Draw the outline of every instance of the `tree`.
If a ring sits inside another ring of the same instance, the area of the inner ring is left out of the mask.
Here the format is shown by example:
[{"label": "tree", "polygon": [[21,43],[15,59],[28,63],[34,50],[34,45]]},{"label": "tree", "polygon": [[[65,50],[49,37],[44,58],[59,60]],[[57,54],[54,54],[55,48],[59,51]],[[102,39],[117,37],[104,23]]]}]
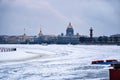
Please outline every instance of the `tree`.
[{"label": "tree", "polygon": [[84,37],[80,37],[79,40],[81,43],[85,42],[86,38],[83,36]]}]

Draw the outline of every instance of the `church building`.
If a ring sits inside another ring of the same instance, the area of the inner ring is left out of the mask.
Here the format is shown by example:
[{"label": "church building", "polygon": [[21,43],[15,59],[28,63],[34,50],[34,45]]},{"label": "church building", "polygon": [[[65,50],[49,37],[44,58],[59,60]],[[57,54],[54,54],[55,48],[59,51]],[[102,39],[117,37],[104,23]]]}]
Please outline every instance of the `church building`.
[{"label": "church building", "polygon": [[70,22],[66,30],[66,36],[73,36],[74,34],[74,30],[72,25],[71,24]]}]

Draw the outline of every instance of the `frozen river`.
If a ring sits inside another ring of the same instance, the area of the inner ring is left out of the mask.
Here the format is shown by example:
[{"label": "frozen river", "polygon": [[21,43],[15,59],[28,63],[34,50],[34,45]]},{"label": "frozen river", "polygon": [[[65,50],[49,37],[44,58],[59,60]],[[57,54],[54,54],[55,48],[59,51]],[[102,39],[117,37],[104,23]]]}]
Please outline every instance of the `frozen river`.
[{"label": "frozen river", "polygon": [[112,46],[94,45],[0,45],[0,47],[16,47],[17,49],[17,51],[13,52],[0,52],[0,80],[101,80],[105,79],[108,80],[109,78],[109,65],[92,65],[91,62],[93,60],[97,60],[115,59],[120,60],[120,46]]}]

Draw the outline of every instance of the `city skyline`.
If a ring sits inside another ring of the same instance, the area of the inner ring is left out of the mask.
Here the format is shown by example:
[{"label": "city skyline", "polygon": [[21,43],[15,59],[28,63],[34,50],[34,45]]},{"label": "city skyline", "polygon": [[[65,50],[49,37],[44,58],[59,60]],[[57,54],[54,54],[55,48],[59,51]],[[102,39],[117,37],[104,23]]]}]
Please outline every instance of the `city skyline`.
[{"label": "city skyline", "polygon": [[41,27],[43,34],[47,35],[48,34],[53,34],[58,35],[62,33],[66,34],[65,33],[65,31],[69,22],[71,22],[73,26],[76,35],[76,33],[79,33],[81,35],[88,35],[89,37],[89,31],[90,27],[93,27],[94,31],[94,36],[100,36],[104,35],[108,36],[114,34],[120,34],[119,32],[120,26],[120,12],[119,8],[120,6],[120,2],[119,0],[113,1],[115,0],[108,0],[110,1],[104,0],[77,0],[73,2],[72,0],[28,0],[0,0],[0,35],[22,35],[24,32],[24,28],[26,29],[25,33],[28,35],[37,35],[39,32]]}]

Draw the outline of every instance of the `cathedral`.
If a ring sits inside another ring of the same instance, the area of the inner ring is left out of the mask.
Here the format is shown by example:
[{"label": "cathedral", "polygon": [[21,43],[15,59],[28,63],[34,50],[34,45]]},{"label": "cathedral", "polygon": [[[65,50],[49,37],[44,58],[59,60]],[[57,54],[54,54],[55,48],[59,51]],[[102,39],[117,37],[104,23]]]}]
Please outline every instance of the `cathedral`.
[{"label": "cathedral", "polygon": [[74,30],[72,25],[71,24],[70,22],[66,30],[66,36],[73,36],[74,34]]}]

